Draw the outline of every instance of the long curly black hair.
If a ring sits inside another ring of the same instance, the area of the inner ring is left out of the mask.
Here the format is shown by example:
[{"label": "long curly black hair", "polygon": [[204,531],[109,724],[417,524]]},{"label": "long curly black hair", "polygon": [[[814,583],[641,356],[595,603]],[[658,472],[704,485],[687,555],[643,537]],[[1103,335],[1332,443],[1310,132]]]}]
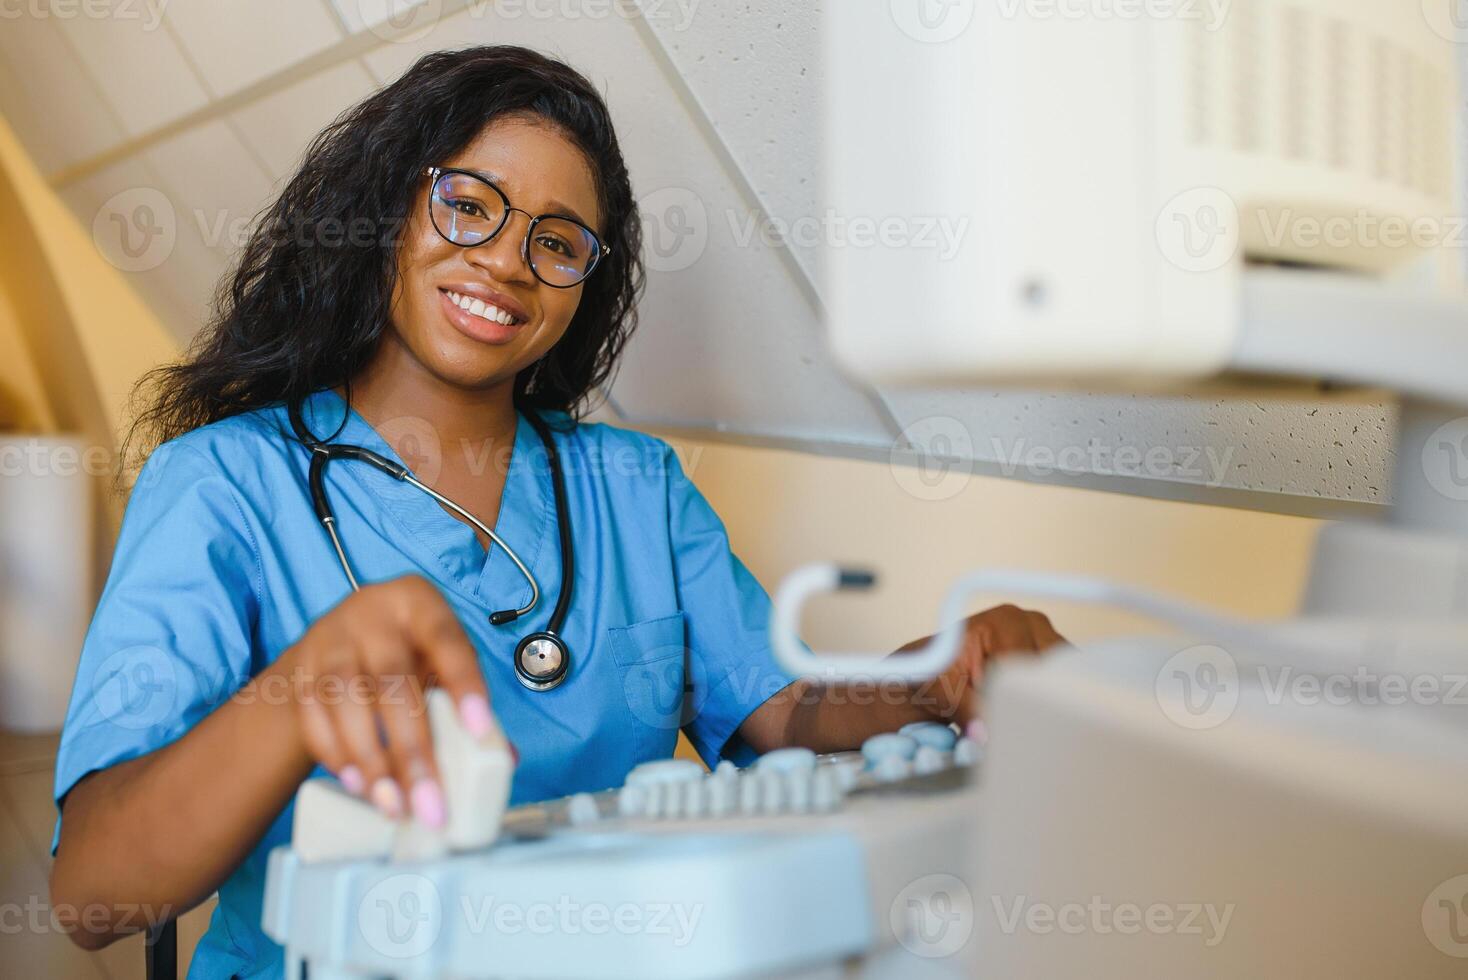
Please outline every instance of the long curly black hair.
[{"label": "long curly black hair", "polygon": [[323,388],[347,384],[366,364],[387,326],[397,267],[397,247],[424,170],[456,155],[493,119],[515,115],[537,116],[558,129],[588,157],[603,217],[601,236],[611,249],[588,282],[565,338],[515,380],[514,401],[522,408],[561,410],[579,418],[593,394],[607,382],[636,322],[636,302],[644,284],[640,221],[625,165],[605,101],[585,77],[562,62],[519,46],[482,46],[427,54],[400,78],[338,117],[311,143],[297,172],[274,203],[258,217],[236,266],[221,282],[210,319],[181,361],[149,371],[134,391],[135,404],[142,402],[124,445],[141,453],[196,427],[280,401],[291,402]]}]

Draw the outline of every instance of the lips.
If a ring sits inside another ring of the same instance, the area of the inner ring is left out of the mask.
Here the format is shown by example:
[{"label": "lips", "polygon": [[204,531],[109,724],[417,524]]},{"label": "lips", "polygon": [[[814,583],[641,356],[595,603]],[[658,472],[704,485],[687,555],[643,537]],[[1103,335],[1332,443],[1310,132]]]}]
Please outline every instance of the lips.
[{"label": "lips", "polygon": [[528,320],[523,314],[518,315],[510,309],[490,303],[477,296],[470,296],[457,290],[439,289],[441,303],[446,318],[458,331],[473,340],[493,344],[504,344],[514,339]]}]

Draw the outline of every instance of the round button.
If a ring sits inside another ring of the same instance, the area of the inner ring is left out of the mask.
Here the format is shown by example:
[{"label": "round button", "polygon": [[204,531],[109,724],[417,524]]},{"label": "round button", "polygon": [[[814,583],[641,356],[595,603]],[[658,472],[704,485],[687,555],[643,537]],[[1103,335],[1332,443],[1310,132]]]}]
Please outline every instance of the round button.
[{"label": "round button", "polygon": [[628,775],[625,782],[627,786],[643,786],[657,784],[692,781],[700,779],[704,773],[703,767],[691,759],[674,759],[656,760],[639,764]]},{"label": "round button", "polygon": [[898,733],[914,738],[921,746],[929,746],[940,751],[952,751],[957,740],[957,734],[947,725],[935,722],[915,722],[902,727]]},{"label": "round button", "polygon": [[884,758],[893,757],[903,760],[911,760],[916,752],[918,743],[912,736],[894,733],[887,733],[870,737],[862,744],[861,752],[871,767],[876,767]]},{"label": "round button", "polygon": [[759,758],[756,763],[756,768],[762,771],[785,772],[807,772],[814,768],[816,763],[816,755],[811,749],[800,747],[788,747],[770,751]]}]

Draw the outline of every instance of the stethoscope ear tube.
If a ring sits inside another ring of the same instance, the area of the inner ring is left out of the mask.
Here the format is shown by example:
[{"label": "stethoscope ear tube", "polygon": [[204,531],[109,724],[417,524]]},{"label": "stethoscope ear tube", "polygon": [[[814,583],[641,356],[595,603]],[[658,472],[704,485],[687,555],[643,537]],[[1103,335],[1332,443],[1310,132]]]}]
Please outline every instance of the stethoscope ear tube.
[{"label": "stethoscope ear tube", "polygon": [[[352,459],[366,463],[396,479],[408,483],[466,519],[505,551],[531,586],[531,599],[524,608],[495,611],[488,616],[491,624],[499,627],[515,621],[539,604],[539,586],[533,574],[516,553],[496,533],[463,507],[417,480],[406,467],[361,446],[323,442],[314,437],[304,422],[299,401],[288,402],[288,414],[295,436],[311,454],[308,481],[313,509],[328,535],[352,590],[360,589],[339,537],[324,480],[325,469],[333,459]],[[558,687],[569,674],[570,652],[559,633],[567,616],[575,573],[574,553],[563,472],[554,442],[546,425],[534,412],[528,411],[524,415],[536,431],[546,451],[552,479],[561,554],[562,582],[557,603],[545,630],[527,635],[517,645],[513,660],[517,677],[529,690],[544,691]]]}]

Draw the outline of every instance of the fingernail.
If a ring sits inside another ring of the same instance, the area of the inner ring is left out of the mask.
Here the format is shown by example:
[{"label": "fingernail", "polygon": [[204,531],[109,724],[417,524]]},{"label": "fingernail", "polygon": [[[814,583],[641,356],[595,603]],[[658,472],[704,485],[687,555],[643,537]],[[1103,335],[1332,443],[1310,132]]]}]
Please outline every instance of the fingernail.
[{"label": "fingernail", "polygon": [[387,777],[381,777],[372,786],[370,794],[371,802],[386,815],[393,819],[399,819],[403,814],[403,802],[401,792],[395,782]]},{"label": "fingernail", "polygon": [[477,739],[483,739],[493,731],[493,720],[488,701],[482,694],[467,694],[461,700],[459,706],[461,718],[467,730]]},{"label": "fingernail", "polygon": [[354,765],[348,765],[341,770],[338,777],[344,788],[352,795],[360,796],[365,791],[365,780],[359,768]]},{"label": "fingernail", "polygon": [[419,779],[412,787],[410,795],[413,813],[421,823],[433,829],[443,828],[445,821],[445,805],[442,793],[436,781],[429,779]]}]

